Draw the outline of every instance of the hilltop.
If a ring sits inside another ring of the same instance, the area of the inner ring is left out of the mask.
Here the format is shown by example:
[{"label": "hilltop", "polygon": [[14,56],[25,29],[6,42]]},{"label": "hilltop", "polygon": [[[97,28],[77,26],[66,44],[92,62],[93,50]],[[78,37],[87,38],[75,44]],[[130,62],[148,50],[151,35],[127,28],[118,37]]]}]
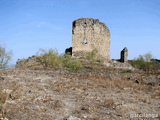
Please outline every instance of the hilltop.
[{"label": "hilltop", "polygon": [[[72,71],[61,67],[57,69],[43,69],[42,66],[38,68],[28,63],[29,60],[31,64],[36,62],[34,60],[35,56],[31,57],[25,63],[30,67],[18,67],[13,69],[9,69],[0,71],[0,81],[1,99],[0,97],[1,105],[1,110],[4,110],[4,116],[9,119],[17,120],[21,119],[26,120],[81,120],[114,120],[143,119],[134,115],[153,114],[150,116],[144,118],[147,119],[158,119],[158,115],[160,115],[160,110],[159,106],[160,94],[159,88],[160,78],[160,74],[151,74],[130,69],[125,69],[115,68],[111,65],[97,63],[99,66],[95,69],[86,61],[85,67],[78,70]],[[122,64],[117,62],[113,62],[114,65],[125,66]],[[7,94],[10,97],[5,101]],[[131,66],[127,67],[130,68]]]}]

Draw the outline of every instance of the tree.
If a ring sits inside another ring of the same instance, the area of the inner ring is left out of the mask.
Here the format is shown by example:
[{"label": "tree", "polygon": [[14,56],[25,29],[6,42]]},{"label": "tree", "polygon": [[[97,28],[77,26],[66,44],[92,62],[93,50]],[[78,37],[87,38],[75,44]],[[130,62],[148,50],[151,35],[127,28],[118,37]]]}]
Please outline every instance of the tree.
[{"label": "tree", "polygon": [[134,59],[131,64],[135,67],[142,70],[149,72],[149,71],[153,70],[154,66],[155,67],[153,62],[151,62],[151,58],[152,60],[153,58],[151,53],[147,53],[143,55],[139,55],[139,57]]},{"label": "tree", "polygon": [[7,67],[8,63],[11,59],[12,53],[12,51],[9,51],[7,52],[5,47],[0,46],[0,69],[5,69]]},{"label": "tree", "polygon": [[144,57],[143,55],[145,61],[150,62],[151,59],[153,59],[153,57],[151,53],[149,52],[145,54],[144,53]]}]

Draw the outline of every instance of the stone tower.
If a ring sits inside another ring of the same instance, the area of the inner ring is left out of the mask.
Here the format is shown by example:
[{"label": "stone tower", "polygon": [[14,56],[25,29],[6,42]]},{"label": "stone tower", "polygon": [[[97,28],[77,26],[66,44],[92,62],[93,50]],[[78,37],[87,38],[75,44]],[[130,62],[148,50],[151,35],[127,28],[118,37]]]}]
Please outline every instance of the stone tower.
[{"label": "stone tower", "polygon": [[85,56],[87,52],[91,52],[94,49],[98,50],[98,55],[103,58],[108,59],[110,59],[110,32],[108,28],[105,24],[101,22],[97,19],[87,18],[81,18],[74,21],[73,20],[72,27],[72,56],[77,57],[84,57],[84,54]]}]

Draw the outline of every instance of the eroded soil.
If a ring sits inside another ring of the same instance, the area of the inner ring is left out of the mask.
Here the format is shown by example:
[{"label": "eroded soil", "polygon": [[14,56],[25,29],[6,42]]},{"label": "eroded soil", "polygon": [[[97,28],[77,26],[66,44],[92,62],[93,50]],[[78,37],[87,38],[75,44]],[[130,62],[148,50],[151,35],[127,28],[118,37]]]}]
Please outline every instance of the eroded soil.
[{"label": "eroded soil", "polygon": [[[6,101],[6,106],[2,109],[4,102],[1,97],[1,112],[4,108],[4,116],[10,120],[118,120],[143,119],[158,120],[157,115],[160,115],[160,90],[159,92],[160,74],[147,74],[135,72],[129,73],[123,73],[123,70],[113,69],[102,69],[95,71],[87,70],[83,70],[75,72],[62,70],[54,70],[46,71],[42,70],[14,69],[9,69],[7,70],[0,71],[0,84],[1,96],[8,92],[9,97]],[[156,116],[142,118],[132,117],[136,114],[152,114]]]}]

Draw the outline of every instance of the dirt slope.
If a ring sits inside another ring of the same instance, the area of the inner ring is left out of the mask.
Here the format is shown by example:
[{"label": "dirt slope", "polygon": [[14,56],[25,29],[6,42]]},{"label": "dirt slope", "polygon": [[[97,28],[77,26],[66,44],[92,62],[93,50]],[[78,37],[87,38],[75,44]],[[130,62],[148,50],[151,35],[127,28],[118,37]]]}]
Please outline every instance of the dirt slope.
[{"label": "dirt slope", "polygon": [[[127,120],[134,119],[132,120],[143,119],[158,120],[158,115],[160,115],[160,90],[159,92],[160,75],[153,74],[131,73],[124,73],[123,74],[124,70],[112,69],[101,69],[97,71],[83,70],[76,72],[67,71],[63,70],[56,70],[52,71],[21,69],[10,69],[6,70],[0,71],[0,79],[1,111],[4,110],[4,115],[7,119],[12,120]],[[1,107],[4,105],[5,101],[4,101],[6,93],[10,94],[8,99],[7,99],[5,107]],[[140,117],[136,117],[135,115],[144,115],[144,118]],[[153,114],[147,117],[148,114]]]}]

